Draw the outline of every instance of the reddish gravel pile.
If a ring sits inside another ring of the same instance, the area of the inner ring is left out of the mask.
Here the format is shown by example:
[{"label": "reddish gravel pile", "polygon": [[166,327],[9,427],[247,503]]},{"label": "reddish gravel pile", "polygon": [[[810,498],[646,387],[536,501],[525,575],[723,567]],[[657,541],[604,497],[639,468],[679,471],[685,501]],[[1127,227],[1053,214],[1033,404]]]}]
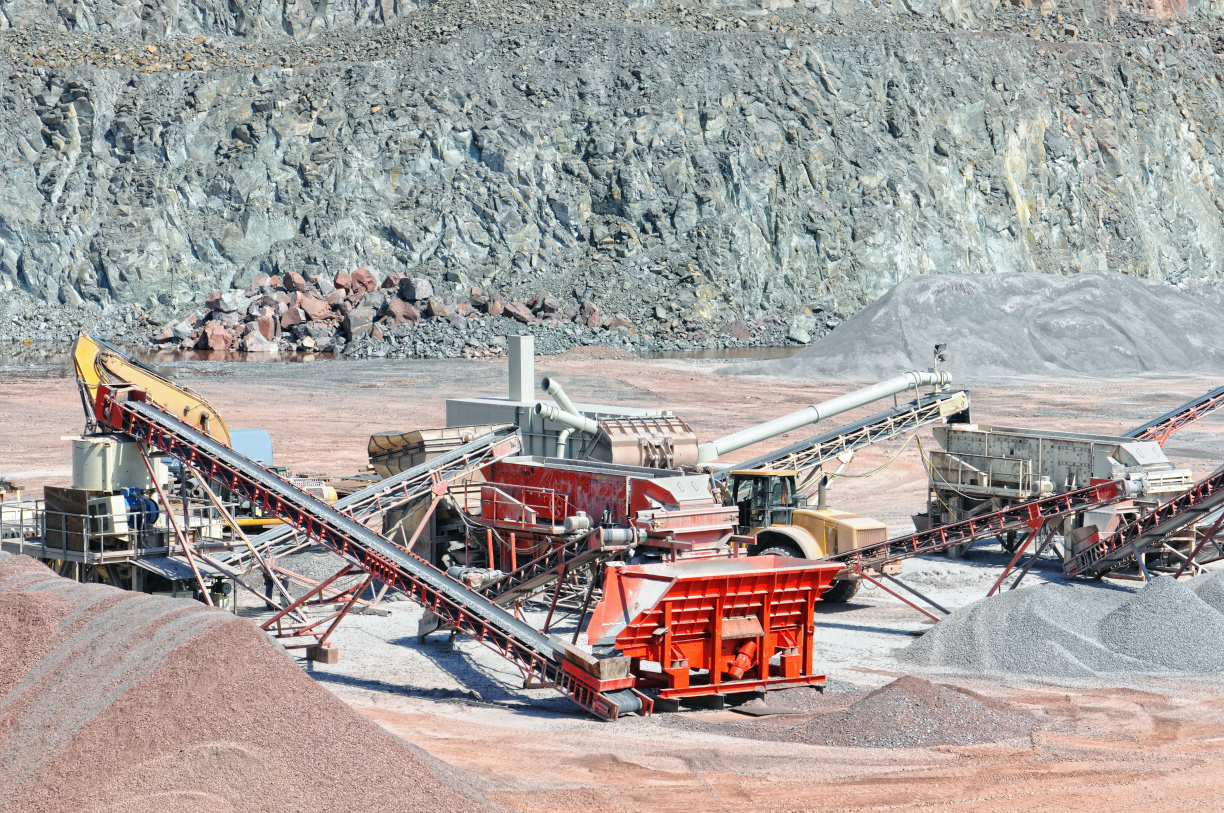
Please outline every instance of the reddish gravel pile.
[{"label": "reddish gravel pile", "polygon": [[442,784],[411,749],[360,716],[315,683],[249,623],[191,601],[143,595],[62,579],[31,558],[0,555],[0,810],[33,813],[154,810],[164,813],[211,811],[290,811],[319,810],[459,812],[485,808],[485,804]]},{"label": "reddish gravel pile", "polygon": [[905,676],[873,692],[845,709],[820,715],[789,730],[789,739],[810,744],[858,747],[914,747],[944,745],[965,745],[998,741],[1029,735],[1035,723],[1027,714],[963,689],[937,685],[913,676]]}]

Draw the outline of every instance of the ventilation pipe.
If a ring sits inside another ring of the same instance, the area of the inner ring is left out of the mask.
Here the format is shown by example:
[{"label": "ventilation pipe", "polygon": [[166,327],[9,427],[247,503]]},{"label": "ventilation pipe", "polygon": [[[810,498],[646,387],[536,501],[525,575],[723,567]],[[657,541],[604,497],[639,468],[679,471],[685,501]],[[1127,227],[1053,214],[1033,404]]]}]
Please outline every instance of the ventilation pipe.
[{"label": "ventilation pipe", "polygon": [[836,415],[902,392],[924,386],[947,387],[951,382],[951,377],[947,372],[912,371],[874,385],[795,412],[701,445],[699,449],[698,463],[709,463],[723,455]]},{"label": "ventilation pipe", "polygon": [[541,382],[542,387],[556,402],[564,411],[572,415],[582,417],[582,413],[578,410],[561,387],[559,383],[548,377],[544,377]]},{"label": "ventilation pipe", "polygon": [[589,434],[595,434],[600,430],[597,422],[579,414],[577,415],[565,411],[554,405],[538,402],[535,407],[535,413],[547,419],[571,428],[571,429]]}]

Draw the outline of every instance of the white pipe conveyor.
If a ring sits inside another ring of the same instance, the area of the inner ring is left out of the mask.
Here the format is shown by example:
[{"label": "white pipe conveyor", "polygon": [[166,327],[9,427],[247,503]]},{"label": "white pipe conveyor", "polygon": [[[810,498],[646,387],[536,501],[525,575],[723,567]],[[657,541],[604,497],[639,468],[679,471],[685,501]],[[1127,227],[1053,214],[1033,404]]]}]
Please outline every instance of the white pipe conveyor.
[{"label": "white pipe conveyor", "polygon": [[871,386],[798,411],[701,445],[698,451],[698,464],[709,463],[723,455],[799,428],[893,395],[923,386],[947,387],[951,382],[951,377],[947,372],[911,371]]}]

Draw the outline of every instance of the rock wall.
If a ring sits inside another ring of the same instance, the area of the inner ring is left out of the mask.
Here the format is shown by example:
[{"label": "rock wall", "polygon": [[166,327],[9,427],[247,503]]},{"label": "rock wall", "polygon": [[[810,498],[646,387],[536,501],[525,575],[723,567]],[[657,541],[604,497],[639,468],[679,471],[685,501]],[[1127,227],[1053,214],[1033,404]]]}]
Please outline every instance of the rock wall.
[{"label": "rock wall", "polygon": [[[0,288],[24,288],[49,301],[186,309],[216,288],[247,287],[257,274],[329,275],[358,266],[430,280],[440,294],[463,298],[472,285],[525,299],[545,289],[569,304],[588,299],[645,327],[684,330],[776,315],[790,321],[797,341],[819,335],[908,276],[924,273],[1113,270],[1182,284],[1220,277],[1224,204],[1216,187],[1221,162],[1219,43],[1211,8],[994,7],[965,1],[792,5],[774,8],[536,4],[501,7],[441,2],[409,14],[394,27],[360,27],[396,20],[409,6],[298,11],[289,4],[145,7],[0,4],[10,29],[0,33]],[[294,40],[334,25],[345,30]]]}]

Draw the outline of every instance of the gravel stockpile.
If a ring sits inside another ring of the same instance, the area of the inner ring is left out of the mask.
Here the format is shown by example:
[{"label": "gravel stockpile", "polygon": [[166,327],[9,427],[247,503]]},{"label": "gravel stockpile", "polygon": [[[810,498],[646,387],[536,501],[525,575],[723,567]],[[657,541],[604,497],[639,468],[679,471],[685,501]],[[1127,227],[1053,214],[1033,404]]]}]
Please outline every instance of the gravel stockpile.
[{"label": "gravel stockpile", "polygon": [[969,275],[923,275],[907,279],[807,349],[792,358],[753,365],[751,371],[797,378],[828,378],[883,379],[905,370],[929,368],[935,343],[948,344],[947,369],[963,381],[975,377],[1060,374],[1117,375],[1159,371],[1197,373],[1224,370],[1224,350],[1215,337],[1224,312],[1213,298],[1188,294],[1169,284],[1111,273],[1086,273],[1068,276],[1016,273]]},{"label": "gravel stockpile", "polygon": [[[358,715],[319,686],[248,623],[191,601],[138,594],[65,580],[27,557],[0,557],[0,810],[43,813],[133,810],[181,811],[196,810],[271,811],[326,810],[468,811],[483,805],[442,785],[416,753]],[[361,781],[353,781],[347,769],[358,767]]]},{"label": "gravel stockpile", "polygon": [[958,610],[900,653],[901,661],[944,671],[1042,676],[1069,679],[1089,678],[1110,674],[1206,673],[1224,671],[1224,615],[1196,593],[1201,590],[1216,600],[1220,590],[1212,581],[1209,588],[1161,576],[1135,592],[1096,586],[1048,584],[1004,593]]},{"label": "gravel stockpile", "polygon": [[845,709],[820,715],[789,730],[790,739],[810,744],[858,747],[916,747],[942,745],[963,745],[1004,740],[1027,735],[1033,728],[1033,720],[1022,712],[963,689],[933,684],[920,678],[906,675],[871,693],[861,700]]}]

